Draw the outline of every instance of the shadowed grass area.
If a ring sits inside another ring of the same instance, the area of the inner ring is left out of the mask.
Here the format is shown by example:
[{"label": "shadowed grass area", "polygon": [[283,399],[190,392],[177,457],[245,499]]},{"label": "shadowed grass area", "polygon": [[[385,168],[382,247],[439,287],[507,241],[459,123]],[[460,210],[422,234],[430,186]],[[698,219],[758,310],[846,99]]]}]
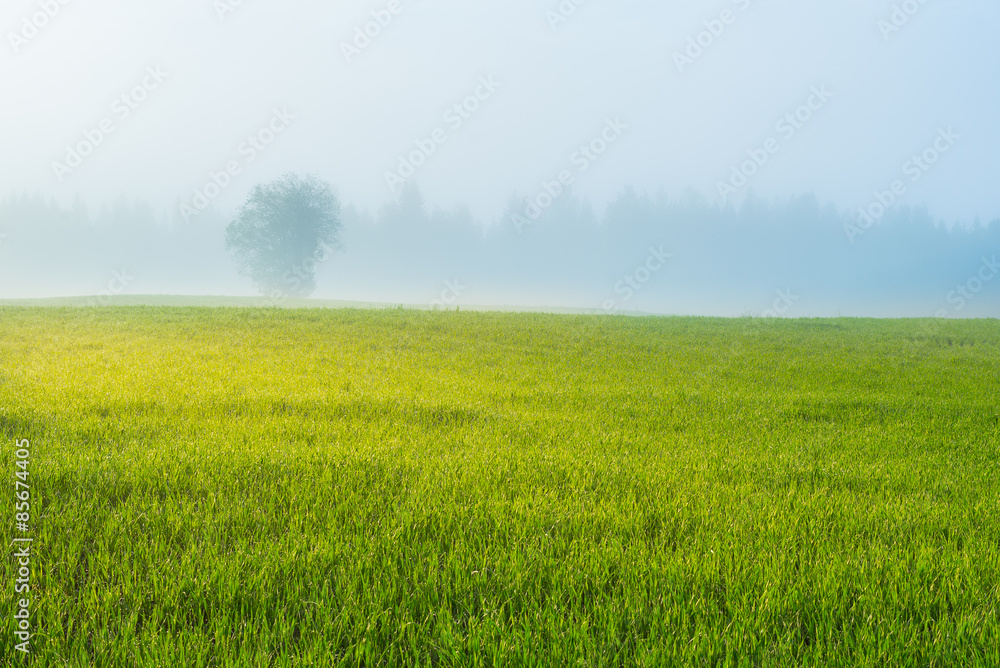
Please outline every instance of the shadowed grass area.
[{"label": "shadowed grass area", "polygon": [[[414,311],[129,307],[85,309],[0,307],[0,427],[8,481],[14,471],[13,438],[31,439],[34,664],[55,666],[528,665],[919,666],[1000,665],[998,476],[1000,323],[996,321],[740,320]],[[2,566],[2,610],[14,611],[15,561]],[[12,666],[13,618],[5,612],[0,623],[3,663]],[[13,483],[1,503],[13,519]]]}]

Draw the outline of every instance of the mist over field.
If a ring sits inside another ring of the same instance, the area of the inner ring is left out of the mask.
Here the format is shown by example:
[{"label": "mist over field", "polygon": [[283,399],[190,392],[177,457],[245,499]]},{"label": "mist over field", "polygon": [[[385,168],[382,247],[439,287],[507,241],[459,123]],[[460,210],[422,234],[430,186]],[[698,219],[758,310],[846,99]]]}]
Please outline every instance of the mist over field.
[{"label": "mist over field", "polygon": [[0,112],[0,299],[84,296],[101,305],[128,295],[267,296],[238,270],[225,245],[226,227],[254,188],[288,173],[312,174],[332,185],[341,205],[340,247],[317,255],[314,298],[438,307],[566,307],[606,313],[673,313],[710,315],[996,317],[1000,297],[1000,203],[996,197],[1000,60],[994,34],[1000,7],[990,2],[846,2],[830,5],[742,0],[696,3],[519,0],[491,6],[440,0],[270,4],[229,0],[184,0],[156,7],[112,0],[85,3],[17,0],[1,13],[0,82],[7,93]]}]

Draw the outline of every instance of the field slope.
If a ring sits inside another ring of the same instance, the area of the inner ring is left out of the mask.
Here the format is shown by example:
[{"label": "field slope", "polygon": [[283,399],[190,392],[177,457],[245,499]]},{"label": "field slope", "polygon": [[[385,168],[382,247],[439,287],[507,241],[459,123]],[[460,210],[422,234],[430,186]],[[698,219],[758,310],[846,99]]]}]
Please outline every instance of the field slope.
[{"label": "field slope", "polygon": [[[1000,325],[997,321],[733,320],[374,310],[137,307],[91,308],[0,308],[0,411],[4,480],[14,480],[14,438],[31,440],[34,665],[45,666],[619,666],[1000,666],[1000,514],[997,446],[1000,441]],[[13,664],[15,560],[0,566],[0,662]],[[14,484],[1,492],[7,545],[14,536]]]}]

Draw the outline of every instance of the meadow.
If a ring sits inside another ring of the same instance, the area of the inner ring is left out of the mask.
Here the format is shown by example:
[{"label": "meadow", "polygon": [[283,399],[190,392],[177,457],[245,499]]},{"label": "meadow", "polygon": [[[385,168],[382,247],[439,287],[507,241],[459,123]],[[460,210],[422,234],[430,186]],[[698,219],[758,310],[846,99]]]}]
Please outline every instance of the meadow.
[{"label": "meadow", "polygon": [[[1000,478],[1000,321],[710,319],[361,309],[179,308],[175,307],[27,308],[0,306],[0,424],[6,545],[14,536],[14,438],[31,441],[32,666],[1000,666]],[[16,562],[8,557],[0,568],[0,665],[26,665],[13,648]]]}]

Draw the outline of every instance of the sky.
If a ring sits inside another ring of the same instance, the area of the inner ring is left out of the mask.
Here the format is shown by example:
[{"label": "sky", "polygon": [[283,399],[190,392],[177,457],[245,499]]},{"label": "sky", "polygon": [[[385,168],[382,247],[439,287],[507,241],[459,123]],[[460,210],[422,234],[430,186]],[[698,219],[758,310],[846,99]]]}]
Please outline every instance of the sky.
[{"label": "sky", "polygon": [[315,174],[331,183],[342,200],[370,213],[399,196],[404,183],[417,183],[429,205],[445,208],[465,205],[483,226],[499,220],[513,193],[533,197],[568,170],[574,191],[600,211],[625,188],[676,195],[692,188],[714,203],[738,205],[749,192],[768,198],[809,193],[846,211],[867,210],[879,197],[903,205],[925,205],[935,219],[963,224],[1000,218],[997,149],[1000,145],[1000,46],[995,37],[1000,5],[991,0],[961,2],[858,0],[808,3],[771,0],[656,2],[633,0],[508,0],[500,4],[449,0],[398,0],[266,3],[261,0],[172,0],[168,3],[139,3],[122,0],[8,0],[0,12],[0,87],[5,93],[0,109],[0,193],[38,192],[69,205],[79,196],[93,209],[124,194],[176,216],[207,200],[223,214],[234,211],[254,186],[290,171]]},{"label": "sky", "polygon": [[[164,207],[188,198],[230,160],[245,160],[238,150],[247,137],[266,128],[276,108],[295,117],[215,203],[235,207],[255,183],[289,171],[312,171],[331,181],[343,198],[372,209],[393,195],[385,175],[438,127],[450,135],[413,175],[430,202],[444,206],[465,203],[483,220],[493,219],[513,192],[532,193],[568,165],[574,150],[598,137],[607,119],[621,119],[628,129],[575,185],[599,206],[624,186],[673,192],[692,187],[721,200],[718,184],[770,137],[783,144],[747,185],[765,196],[810,192],[845,207],[861,207],[901,176],[906,160],[932,146],[939,130],[951,128],[960,139],[905,195],[948,221],[998,218],[996,147],[1000,146],[1000,60],[993,28],[1000,18],[1000,5],[984,0],[959,3],[858,1],[814,3],[749,0],[710,2],[585,1],[561,3],[518,0],[492,4],[439,0],[384,2],[288,2],[185,0],[151,4],[111,0],[54,2],[55,14],[28,40],[25,26],[47,3],[7,1],[0,22],[7,38],[0,59],[0,82],[7,93],[2,105],[0,181],[8,191],[27,189],[70,200],[78,193],[94,204],[126,192]],[[77,169],[60,177],[52,165],[105,118],[117,127]],[[813,87],[824,87],[832,95],[793,136],[775,131],[777,122],[806,102]],[[449,109],[475,92],[481,76],[498,86],[457,129],[442,118]],[[148,67],[164,73],[125,119],[111,108],[142,83]],[[381,16],[387,24],[357,49],[357,30]]]}]

